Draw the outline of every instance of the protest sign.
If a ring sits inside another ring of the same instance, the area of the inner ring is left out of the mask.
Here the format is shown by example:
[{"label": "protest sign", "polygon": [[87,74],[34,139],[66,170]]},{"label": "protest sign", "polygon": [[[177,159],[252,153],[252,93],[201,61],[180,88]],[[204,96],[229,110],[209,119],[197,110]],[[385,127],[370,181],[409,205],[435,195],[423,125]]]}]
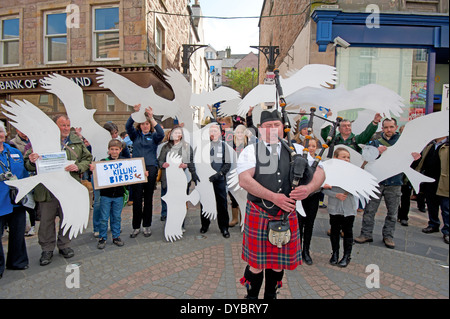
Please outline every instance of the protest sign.
[{"label": "protest sign", "polygon": [[105,161],[93,162],[95,168],[93,172],[94,184],[95,189],[100,189],[124,185],[127,185],[147,182],[147,178],[145,174],[146,171],[144,158],[134,158],[130,159],[125,159]]}]

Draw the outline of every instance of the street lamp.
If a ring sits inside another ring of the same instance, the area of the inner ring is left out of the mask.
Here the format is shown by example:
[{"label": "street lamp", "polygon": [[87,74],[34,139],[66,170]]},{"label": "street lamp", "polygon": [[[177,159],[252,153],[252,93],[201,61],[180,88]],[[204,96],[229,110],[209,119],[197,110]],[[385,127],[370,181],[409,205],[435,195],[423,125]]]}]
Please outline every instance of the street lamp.
[{"label": "street lamp", "polygon": [[207,47],[207,45],[201,45],[187,44],[183,44],[183,55],[182,60],[183,74],[187,75],[190,65],[190,59],[193,53],[197,50],[204,47]]}]

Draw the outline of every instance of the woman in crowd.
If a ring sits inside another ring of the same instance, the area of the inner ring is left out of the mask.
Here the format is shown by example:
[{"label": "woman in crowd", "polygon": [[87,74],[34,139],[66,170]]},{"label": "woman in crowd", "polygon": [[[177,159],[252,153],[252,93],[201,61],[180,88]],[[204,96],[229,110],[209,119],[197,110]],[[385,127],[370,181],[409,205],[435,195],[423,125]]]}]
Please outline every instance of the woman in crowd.
[{"label": "woman in crowd", "polygon": [[[178,155],[182,157],[182,163],[180,164],[180,168],[184,169],[188,168],[191,174],[192,180],[196,185],[199,180],[197,173],[196,175],[195,165],[193,161],[193,152],[192,148],[188,143],[183,140],[183,131],[180,126],[176,126],[168,133],[168,141],[162,148],[160,154],[158,158],[159,166],[161,169],[161,197],[167,194],[167,187],[166,170],[169,166],[169,163],[167,163],[167,156],[169,152],[173,152]],[[167,216],[167,204],[161,199],[162,212],[161,210],[161,219],[162,221],[166,220]]]},{"label": "woman in crowd", "polygon": [[15,270],[23,270],[28,268],[28,258],[24,235],[26,224],[25,208],[19,203],[18,205],[14,204],[15,200],[15,192],[11,192],[10,187],[4,182],[8,180],[26,178],[28,174],[24,166],[24,161],[22,153],[17,149],[10,146],[5,142],[6,138],[6,129],[0,120],[0,239],[3,235],[3,231],[7,224],[9,228],[8,249],[6,263],[2,245],[0,245],[0,279],[2,276],[5,268]]},{"label": "woman in crowd", "polygon": [[[143,157],[145,161],[146,169],[148,173],[148,178],[146,183],[136,184],[132,185],[133,204],[133,213],[132,224],[133,230],[129,237],[135,238],[139,233],[142,224],[144,236],[148,238],[151,234],[150,227],[152,223],[153,197],[158,170],[158,162],[156,154],[158,144],[164,139],[164,132],[161,126],[153,117],[153,110],[149,106],[146,110],[147,121],[141,123],[137,123],[135,127],[131,115],[126,124],[126,129],[129,136],[133,143],[133,158]],[[135,113],[140,110],[141,105],[134,105]],[[141,204],[144,199],[144,205]]]}]

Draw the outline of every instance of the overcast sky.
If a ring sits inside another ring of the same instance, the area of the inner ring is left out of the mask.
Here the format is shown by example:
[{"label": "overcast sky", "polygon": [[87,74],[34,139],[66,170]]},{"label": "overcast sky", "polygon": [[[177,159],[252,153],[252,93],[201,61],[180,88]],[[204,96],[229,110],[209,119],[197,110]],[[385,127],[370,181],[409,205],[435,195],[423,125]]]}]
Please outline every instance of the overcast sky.
[{"label": "overcast sky", "polygon": [[[259,19],[233,19],[229,20],[213,19],[204,19],[205,39],[205,44],[209,44],[217,50],[225,50],[229,45],[233,54],[244,54],[257,51],[249,47],[252,45],[255,46],[259,45],[259,29],[258,27]],[[230,17],[239,17],[260,16],[264,0],[200,0],[200,5],[202,10],[203,16]]]}]

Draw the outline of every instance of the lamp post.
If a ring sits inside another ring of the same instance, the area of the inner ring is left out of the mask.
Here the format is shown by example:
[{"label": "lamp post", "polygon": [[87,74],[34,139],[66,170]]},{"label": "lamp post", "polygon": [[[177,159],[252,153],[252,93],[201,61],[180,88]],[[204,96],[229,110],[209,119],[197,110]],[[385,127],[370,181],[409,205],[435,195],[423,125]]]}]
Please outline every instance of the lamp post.
[{"label": "lamp post", "polygon": [[268,64],[267,71],[269,72],[273,72],[275,68],[275,62],[278,57],[280,53],[280,51],[279,46],[251,46],[251,48],[254,48],[258,50],[265,55]]},{"label": "lamp post", "polygon": [[199,49],[205,47],[207,47],[207,45],[201,45],[187,44],[183,44],[183,52],[182,61],[183,73],[185,76],[189,73],[188,72],[190,65],[190,59],[193,53]]}]

